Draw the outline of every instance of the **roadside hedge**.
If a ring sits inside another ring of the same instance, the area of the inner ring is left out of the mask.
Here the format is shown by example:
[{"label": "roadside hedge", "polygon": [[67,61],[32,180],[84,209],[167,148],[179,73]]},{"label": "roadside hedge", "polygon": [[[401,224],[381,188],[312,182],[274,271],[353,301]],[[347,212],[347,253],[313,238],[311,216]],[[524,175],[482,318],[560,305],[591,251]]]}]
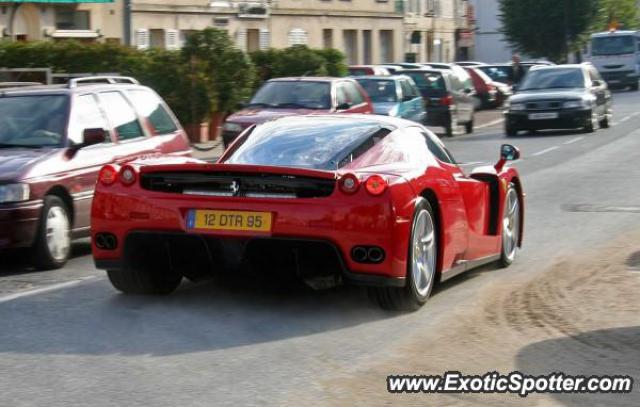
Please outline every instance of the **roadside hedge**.
[{"label": "roadside hedge", "polygon": [[137,78],[140,82],[155,89],[169,104],[184,125],[209,121],[216,114],[232,112],[240,102],[247,100],[262,82],[271,78],[285,76],[318,75],[343,76],[347,73],[343,53],[333,49],[315,50],[302,45],[283,49],[271,49],[246,54],[235,47],[225,31],[209,28],[190,35],[182,50],[172,51],[157,49],[141,50],[117,44],[99,43],[83,43],[75,41],[0,42],[0,68],[35,68],[50,67],[54,73],[117,73]]}]

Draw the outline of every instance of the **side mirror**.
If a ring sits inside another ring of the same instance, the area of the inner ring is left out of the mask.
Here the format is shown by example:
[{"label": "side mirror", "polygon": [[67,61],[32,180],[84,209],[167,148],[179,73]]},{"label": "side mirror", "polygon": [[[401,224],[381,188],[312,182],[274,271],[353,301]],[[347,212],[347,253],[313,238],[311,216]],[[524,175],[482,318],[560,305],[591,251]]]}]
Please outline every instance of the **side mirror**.
[{"label": "side mirror", "polygon": [[339,104],[336,109],[339,110],[346,110],[351,108],[352,107],[350,103],[345,102],[340,104]]},{"label": "side mirror", "polygon": [[494,167],[498,173],[501,171],[507,161],[512,161],[516,160],[520,158],[520,152],[518,148],[512,145],[508,144],[502,144],[500,150],[500,159]]},{"label": "side mirror", "polygon": [[80,146],[80,148],[103,143],[106,141],[106,133],[105,129],[99,128],[91,128],[89,129],[85,129],[83,133],[83,142]]}]

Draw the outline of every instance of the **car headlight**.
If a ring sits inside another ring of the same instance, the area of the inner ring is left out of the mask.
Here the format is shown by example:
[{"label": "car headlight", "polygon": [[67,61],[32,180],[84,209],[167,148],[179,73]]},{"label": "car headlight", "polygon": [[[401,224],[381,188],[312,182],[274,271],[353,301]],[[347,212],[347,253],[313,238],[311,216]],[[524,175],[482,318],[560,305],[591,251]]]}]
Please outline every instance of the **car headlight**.
[{"label": "car headlight", "polygon": [[525,104],[523,103],[511,103],[509,107],[509,110],[514,111],[521,111],[525,110]]},{"label": "car headlight", "polygon": [[241,125],[236,123],[226,122],[223,126],[223,131],[234,132],[241,132],[243,129]]},{"label": "car headlight", "polygon": [[25,184],[6,184],[4,185],[0,185],[0,203],[17,202],[28,201],[30,194],[30,190],[29,185]]},{"label": "car headlight", "polygon": [[584,100],[575,100],[571,101],[568,101],[563,103],[563,108],[567,109],[582,108],[586,108],[588,107],[588,103]]}]

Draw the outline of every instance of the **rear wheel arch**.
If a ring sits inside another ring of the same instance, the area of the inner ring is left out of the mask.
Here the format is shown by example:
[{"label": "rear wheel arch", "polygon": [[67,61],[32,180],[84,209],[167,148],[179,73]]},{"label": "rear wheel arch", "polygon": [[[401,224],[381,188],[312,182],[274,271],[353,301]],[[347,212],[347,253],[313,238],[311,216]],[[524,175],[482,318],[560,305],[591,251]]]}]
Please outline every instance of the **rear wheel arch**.
[{"label": "rear wheel arch", "polygon": [[438,255],[436,265],[436,276],[435,283],[440,280],[442,268],[442,262],[444,251],[444,231],[442,225],[442,213],[440,204],[437,196],[433,189],[427,188],[420,193],[420,197],[428,202],[432,208],[434,213],[434,219],[437,232],[436,236],[437,240]]},{"label": "rear wheel arch", "polygon": [[50,188],[45,194],[45,196],[55,196],[61,199],[64,203],[68,212],[70,218],[70,222],[73,227],[75,218],[75,214],[73,202],[73,198],[67,190],[67,189],[59,185],[57,185]]}]

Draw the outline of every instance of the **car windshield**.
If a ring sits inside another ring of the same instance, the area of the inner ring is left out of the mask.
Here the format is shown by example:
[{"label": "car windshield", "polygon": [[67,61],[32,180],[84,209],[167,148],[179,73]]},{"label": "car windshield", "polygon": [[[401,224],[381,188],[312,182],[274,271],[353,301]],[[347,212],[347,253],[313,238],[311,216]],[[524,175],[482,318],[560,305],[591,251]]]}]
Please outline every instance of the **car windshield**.
[{"label": "car windshield", "polygon": [[63,95],[22,95],[20,96],[0,96],[0,148],[21,147],[39,147],[60,146],[64,139],[66,131],[68,106],[68,97]]},{"label": "car windshield", "polygon": [[331,108],[331,88],[330,83],[326,82],[304,81],[273,81],[265,84],[256,94],[251,101],[249,105],[277,108],[323,109],[327,110]]},{"label": "car windshield", "polygon": [[630,35],[625,36],[618,36],[596,37],[592,39],[592,55],[610,55],[631,54],[635,52],[634,37]]},{"label": "car windshield", "polygon": [[499,82],[506,83],[510,82],[511,74],[511,66],[481,66],[477,68],[483,72],[488,76],[494,81]]},{"label": "car windshield", "polygon": [[286,167],[296,167],[327,170],[334,170],[348,163],[344,158],[352,156],[357,149],[371,141],[374,145],[378,140],[371,139],[382,130],[386,130],[385,135],[390,132],[374,121],[359,121],[331,118],[317,118],[301,117],[299,118],[290,118],[286,122],[278,121],[269,122],[257,127],[244,143],[226,159],[224,163],[235,164],[241,164],[264,165]]},{"label": "car windshield", "polygon": [[359,79],[358,79],[358,81],[365,90],[373,102],[397,102],[398,98],[395,80]]},{"label": "car windshield", "polygon": [[581,68],[552,68],[550,69],[546,69],[532,70],[527,73],[519,90],[523,91],[530,90],[550,89],[559,88],[581,88],[585,87],[585,80]]}]

